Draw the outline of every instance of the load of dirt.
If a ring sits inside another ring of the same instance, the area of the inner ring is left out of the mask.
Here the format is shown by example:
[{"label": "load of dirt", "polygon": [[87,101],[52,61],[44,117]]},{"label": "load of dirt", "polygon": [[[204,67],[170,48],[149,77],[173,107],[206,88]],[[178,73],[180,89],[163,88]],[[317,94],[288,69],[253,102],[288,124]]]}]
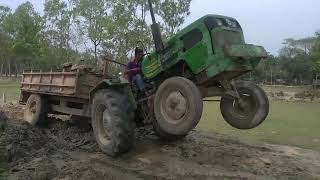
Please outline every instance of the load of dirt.
[{"label": "load of dirt", "polygon": [[9,179],[126,179],[280,179],[320,179],[320,152],[316,152],[297,148],[271,145],[252,145],[214,133],[194,131],[183,140],[175,142],[168,142],[160,141],[153,133],[150,128],[137,129],[135,146],[129,153],[117,158],[111,158],[101,153],[94,139],[92,130],[90,126],[85,127],[52,119],[48,127],[32,127],[22,121],[10,120],[0,139],[1,144],[6,144]]},{"label": "load of dirt", "polygon": [[[6,146],[5,144],[0,142],[0,180],[4,175],[4,174],[7,170],[6,162],[7,162],[6,150]],[[7,126],[7,118],[4,112],[0,110],[0,137],[2,137]]]},{"label": "load of dirt", "polygon": [[[6,146],[6,159],[8,163],[7,166],[11,168],[9,173],[18,177],[18,179],[28,179],[41,178],[45,177],[50,179],[55,176],[56,168],[51,160],[50,156],[57,153],[63,159],[69,157],[64,155],[66,152],[78,150],[90,153],[91,152],[98,152],[98,147],[93,136],[91,127],[79,127],[72,124],[52,119],[47,127],[32,127],[27,123],[20,120],[11,120],[7,122],[7,126],[2,134],[0,138],[0,143]],[[30,175],[29,173],[38,168],[41,168],[40,175],[36,174]],[[41,171],[45,170],[45,173]]]}]

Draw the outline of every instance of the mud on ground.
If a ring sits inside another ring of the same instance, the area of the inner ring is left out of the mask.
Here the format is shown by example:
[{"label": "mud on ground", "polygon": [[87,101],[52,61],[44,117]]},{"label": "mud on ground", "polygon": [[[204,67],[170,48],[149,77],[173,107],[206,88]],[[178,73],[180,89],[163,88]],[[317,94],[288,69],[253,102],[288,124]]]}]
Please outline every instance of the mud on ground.
[{"label": "mud on ground", "polygon": [[183,140],[176,142],[163,142],[156,137],[149,128],[137,130],[135,147],[129,153],[117,158],[111,158],[101,153],[96,143],[90,126],[78,126],[74,124],[53,119],[47,127],[32,127],[20,120],[11,120],[7,124],[7,128],[1,133],[0,142],[6,149],[7,168],[9,173],[8,179],[112,179],[268,179],[320,179],[320,152],[316,152],[292,147],[269,145],[252,145],[214,133],[194,131]]}]

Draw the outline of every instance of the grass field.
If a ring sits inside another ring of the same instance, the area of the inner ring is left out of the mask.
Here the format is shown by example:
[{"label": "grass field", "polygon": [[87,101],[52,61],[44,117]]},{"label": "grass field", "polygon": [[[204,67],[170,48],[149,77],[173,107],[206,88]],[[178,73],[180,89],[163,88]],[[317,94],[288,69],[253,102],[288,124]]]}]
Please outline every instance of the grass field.
[{"label": "grass field", "polygon": [[239,138],[243,140],[254,141],[261,141],[271,143],[297,146],[305,148],[320,150],[320,103],[302,103],[294,102],[272,101],[270,105],[270,114],[264,123],[257,128],[252,130],[237,130],[228,125],[223,119],[220,112],[219,103],[206,103],[203,116],[201,121],[197,128],[216,132]]},{"label": "grass field", "polygon": [[[262,125],[255,129],[251,130],[237,130],[228,125],[223,119],[220,112],[219,103],[211,102],[205,103],[203,116],[197,128],[203,130],[216,132],[248,141],[259,141],[278,144],[291,145],[318,150],[320,150],[320,103],[305,103],[295,102],[271,101],[270,108],[270,113],[266,121]],[[6,92],[7,100],[10,101],[17,101],[19,97],[19,83],[16,81],[0,80],[0,89],[1,101],[3,92]]]},{"label": "grass field", "polygon": [[4,101],[3,100],[3,94],[5,94],[7,102],[16,101],[19,99],[19,92],[20,94],[19,86],[20,88],[19,80],[18,80],[14,78],[9,80],[8,79],[4,80],[5,79],[0,79],[0,102]]}]

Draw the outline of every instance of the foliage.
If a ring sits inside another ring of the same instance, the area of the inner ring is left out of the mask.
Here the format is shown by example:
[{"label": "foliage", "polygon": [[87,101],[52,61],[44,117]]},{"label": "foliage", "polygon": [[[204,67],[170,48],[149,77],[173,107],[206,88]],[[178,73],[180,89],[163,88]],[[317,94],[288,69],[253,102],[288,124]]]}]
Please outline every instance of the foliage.
[{"label": "foliage", "polygon": [[311,55],[313,70],[318,74],[316,75],[320,74],[320,32],[317,32],[316,35],[316,41],[314,47],[312,49]]},{"label": "foliage", "polygon": [[320,42],[319,33],[316,33],[316,36],[312,37],[305,38],[299,39],[285,39],[283,43],[284,46],[280,49],[278,57],[271,56],[260,64],[257,69],[253,72],[256,80],[262,82],[267,82],[272,84],[279,83],[284,83],[292,85],[303,84],[310,84],[315,77],[320,74]]},{"label": "foliage", "polygon": [[178,28],[184,23],[185,19],[190,13],[190,6],[191,0],[165,0],[159,4],[161,8],[159,14],[161,18],[162,16],[163,21],[163,25],[168,37],[170,37],[174,35],[179,29]]},{"label": "foliage", "polygon": [[[147,0],[46,0],[44,4],[44,13],[42,17],[28,1],[19,5],[13,13],[9,7],[0,6],[0,38],[2,45],[0,48],[0,73],[10,74],[15,73],[21,73],[22,69],[27,69],[34,68],[47,70],[53,68],[57,68],[63,63],[68,61],[77,62],[84,60],[86,63],[95,64],[100,55],[107,55],[112,57],[116,60],[124,63],[128,61],[136,45],[143,46],[136,41],[141,41],[146,49],[152,49],[152,38],[149,26],[150,24],[148,17],[149,9]],[[163,1],[154,1],[159,20],[163,22],[164,31],[170,31],[163,34],[170,34],[174,30],[176,31],[189,13],[190,0],[186,1],[181,1],[165,0]],[[179,11],[174,12],[172,8],[176,8]],[[165,15],[171,13],[171,17]]]},{"label": "foliage", "polygon": [[[133,49],[138,45],[150,52],[153,48],[153,42],[150,28],[149,7],[147,0],[45,0],[43,17],[35,10],[30,2],[23,3],[14,11],[7,7],[0,6],[0,74],[20,73],[24,69],[34,68],[48,70],[52,68],[59,68],[62,63],[69,61],[76,63],[81,61],[95,66],[100,56],[108,56],[119,62],[126,63],[133,55]],[[284,40],[283,45],[279,52],[279,56],[271,56],[260,64],[256,70],[249,74],[250,78],[260,82],[278,83],[279,81],[292,84],[310,83],[315,77],[320,75],[320,32],[316,32],[316,36],[298,39],[289,38]],[[157,20],[161,25],[164,38],[168,38],[177,32],[190,12],[191,0],[159,0],[153,2]],[[113,66],[113,71],[117,72],[118,66]]]}]

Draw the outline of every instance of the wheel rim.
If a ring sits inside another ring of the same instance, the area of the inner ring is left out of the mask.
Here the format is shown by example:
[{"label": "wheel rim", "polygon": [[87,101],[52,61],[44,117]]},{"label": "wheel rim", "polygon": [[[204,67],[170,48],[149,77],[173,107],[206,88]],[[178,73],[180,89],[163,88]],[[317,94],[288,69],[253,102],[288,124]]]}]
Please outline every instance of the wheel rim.
[{"label": "wheel rim", "polygon": [[185,97],[180,91],[176,90],[175,91],[171,91],[171,92],[167,94],[167,96],[161,99],[161,112],[164,116],[166,121],[173,124],[177,124],[181,122],[184,118],[186,115],[188,111],[188,101]]},{"label": "wheel rim", "polygon": [[97,106],[96,111],[97,128],[98,134],[98,138],[102,144],[108,144],[110,141],[110,133],[109,125],[111,121],[111,119],[109,111],[106,107],[107,106],[100,104],[102,105]]}]

